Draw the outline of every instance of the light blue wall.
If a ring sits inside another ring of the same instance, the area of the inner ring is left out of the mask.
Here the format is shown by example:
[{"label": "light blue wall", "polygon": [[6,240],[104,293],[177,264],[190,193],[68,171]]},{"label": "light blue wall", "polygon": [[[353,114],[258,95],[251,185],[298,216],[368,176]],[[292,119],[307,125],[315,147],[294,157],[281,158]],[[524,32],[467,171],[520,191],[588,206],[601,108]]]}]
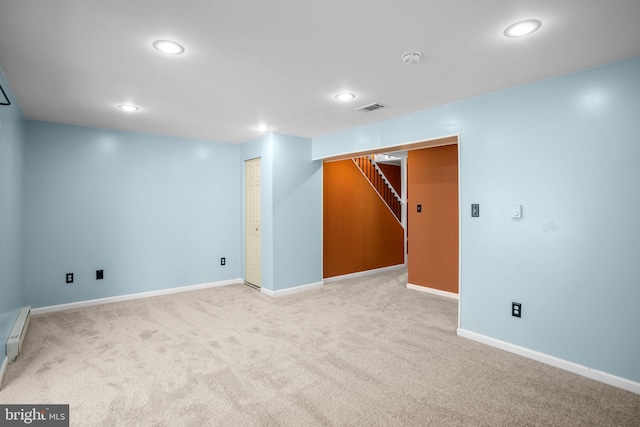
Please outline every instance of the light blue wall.
[{"label": "light blue wall", "polygon": [[[25,302],[37,307],[238,278],[242,277],[241,262],[241,171],[239,167],[241,148],[237,145],[30,121],[26,126],[25,235]],[[75,273],[75,283],[65,285],[65,275],[68,271]],[[104,269],[104,280],[95,280],[95,269]],[[220,266],[220,257],[227,257],[227,266]]]},{"label": "light blue wall", "polygon": [[256,158],[261,158],[260,167],[261,165],[261,219],[261,287],[273,291],[274,289],[274,277],[273,262],[274,258],[273,213],[273,146],[274,134],[269,134],[252,141],[242,144],[242,180],[243,184],[242,189],[242,234],[241,241],[243,257],[241,261],[242,263],[242,277],[245,278],[245,261],[244,257],[245,251],[245,195],[244,190],[245,174],[244,161]]},{"label": "light blue wall", "polygon": [[[24,119],[4,75],[0,69],[0,84],[9,98],[12,105],[6,106],[0,106],[0,336],[1,354],[6,353],[4,344],[15,322],[19,310],[23,303],[23,228],[22,213],[23,193]],[[0,92],[0,102],[6,101]]]},{"label": "light blue wall", "polygon": [[318,282],[322,281],[322,163],[318,161],[311,161],[311,139],[282,135],[274,135],[273,153],[274,165],[273,169],[274,249],[274,264],[275,290],[279,290]]},{"label": "light blue wall", "polygon": [[[321,272],[322,224],[322,177],[321,163],[311,161],[311,139],[276,134],[269,134],[242,145],[242,161],[261,157],[261,284],[264,289],[275,291],[319,282],[322,280]],[[244,191],[243,193],[243,236],[244,234]],[[244,259],[242,272],[244,278]],[[244,238],[242,242],[244,254]]]},{"label": "light blue wall", "polygon": [[[488,95],[313,139],[313,158],[320,158],[341,153],[439,137],[460,133],[461,241],[461,328],[635,381],[640,382],[640,318],[634,305],[640,300],[640,225],[636,215],[640,208],[640,57]],[[523,204],[525,213],[521,220],[510,219],[511,204]],[[510,316],[511,301],[521,302],[523,317],[519,319]],[[480,203],[481,218],[470,218],[470,203]]]}]

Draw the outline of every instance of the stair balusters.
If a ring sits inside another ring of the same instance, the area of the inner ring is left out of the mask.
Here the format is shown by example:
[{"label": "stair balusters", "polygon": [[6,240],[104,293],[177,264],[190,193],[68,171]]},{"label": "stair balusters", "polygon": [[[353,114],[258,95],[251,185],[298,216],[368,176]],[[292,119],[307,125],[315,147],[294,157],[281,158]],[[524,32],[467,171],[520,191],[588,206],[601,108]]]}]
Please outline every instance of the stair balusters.
[{"label": "stair balusters", "polygon": [[353,159],[356,164],[375,189],[377,192],[393,213],[397,220],[401,222],[401,200],[393,190],[390,185],[383,176],[382,172],[376,166],[370,156],[361,156]]}]

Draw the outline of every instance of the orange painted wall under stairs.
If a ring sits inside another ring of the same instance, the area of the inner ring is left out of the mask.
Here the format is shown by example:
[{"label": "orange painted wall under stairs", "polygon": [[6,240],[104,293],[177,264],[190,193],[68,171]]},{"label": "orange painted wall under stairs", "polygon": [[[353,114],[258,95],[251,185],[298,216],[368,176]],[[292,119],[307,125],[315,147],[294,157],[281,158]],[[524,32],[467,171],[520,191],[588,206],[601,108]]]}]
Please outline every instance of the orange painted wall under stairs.
[{"label": "orange painted wall under stairs", "polygon": [[323,173],[323,277],[327,278],[400,264],[404,262],[403,248],[404,230],[393,214],[381,199],[355,163],[351,159],[342,161],[324,162]]}]

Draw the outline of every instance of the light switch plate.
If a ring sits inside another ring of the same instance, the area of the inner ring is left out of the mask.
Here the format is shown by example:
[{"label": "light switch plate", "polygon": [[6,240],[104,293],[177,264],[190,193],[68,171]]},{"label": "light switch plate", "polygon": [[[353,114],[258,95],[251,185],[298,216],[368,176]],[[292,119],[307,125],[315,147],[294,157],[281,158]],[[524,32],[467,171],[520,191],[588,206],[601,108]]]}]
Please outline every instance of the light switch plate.
[{"label": "light switch plate", "polygon": [[521,219],[522,217],[522,205],[512,205],[511,211],[512,213],[512,218],[515,219]]}]

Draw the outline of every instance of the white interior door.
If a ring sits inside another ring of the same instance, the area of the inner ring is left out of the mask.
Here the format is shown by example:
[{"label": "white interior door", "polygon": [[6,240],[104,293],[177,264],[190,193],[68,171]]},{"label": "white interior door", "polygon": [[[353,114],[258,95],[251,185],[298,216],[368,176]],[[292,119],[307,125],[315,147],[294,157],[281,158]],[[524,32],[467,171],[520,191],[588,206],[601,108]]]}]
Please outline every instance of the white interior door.
[{"label": "white interior door", "polygon": [[245,193],[246,197],[246,218],[245,231],[246,229],[245,281],[255,286],[261,287],[261,244],[260,199],[260,158],[245,161],[246,185]]}]

